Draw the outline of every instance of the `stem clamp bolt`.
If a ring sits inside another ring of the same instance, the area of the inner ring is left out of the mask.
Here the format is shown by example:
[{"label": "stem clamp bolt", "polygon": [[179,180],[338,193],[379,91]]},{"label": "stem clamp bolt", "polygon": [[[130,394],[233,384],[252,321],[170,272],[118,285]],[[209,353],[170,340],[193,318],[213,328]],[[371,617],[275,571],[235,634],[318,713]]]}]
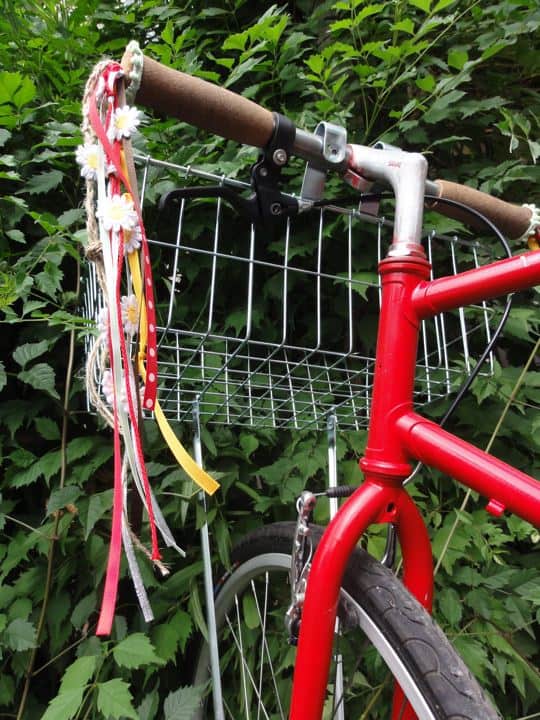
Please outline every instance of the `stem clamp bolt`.
[{"label": "stem clamp bolt", "polygon": [[287,153],[283,148],[279,148],[274,151],[272,157],[273,161],[276,165],[281,166],[285,165],[288,159]]}]

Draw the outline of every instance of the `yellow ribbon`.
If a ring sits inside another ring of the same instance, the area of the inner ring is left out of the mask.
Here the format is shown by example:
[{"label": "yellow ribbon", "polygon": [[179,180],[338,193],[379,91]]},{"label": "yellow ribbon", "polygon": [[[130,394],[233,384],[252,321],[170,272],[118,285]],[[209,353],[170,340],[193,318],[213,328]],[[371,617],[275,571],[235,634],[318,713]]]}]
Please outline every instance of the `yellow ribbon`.
[{"label": "yellow ribbon", "polygon": [[[211,496],[219,487],[219,483],[215,480],[201,467],[197,464],[185,449],[176,436],[162,410],[157,399],[154,409],[154,415],[160,430],[165,441],[179,464],[189,477],[207,493]],[[138,370],[144,382],[146,381],[146,370],[144,362],[147,337],[146,324],[146,312],[143,299],[141,271],[138,251],[128,254],[128,262],[132,278],[133,286],[141,314],[140,331],[140,347],[138,357]]]}]

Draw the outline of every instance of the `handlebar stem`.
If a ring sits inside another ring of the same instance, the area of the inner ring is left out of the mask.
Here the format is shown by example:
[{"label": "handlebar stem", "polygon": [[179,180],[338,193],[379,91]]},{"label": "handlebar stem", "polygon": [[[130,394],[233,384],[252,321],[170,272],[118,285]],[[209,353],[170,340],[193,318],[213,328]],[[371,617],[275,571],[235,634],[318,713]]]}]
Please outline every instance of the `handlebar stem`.
[{"label": "handlebar stem", "polygon": [[382,149],[350,144],[348,156],[350,170],[369,180],[380,181],[390,184],[393,189],[396,199],[395,224],[393,241],[388,253],[389,257],[424,256],[424,252],[420,243],[423,215],[423,208],[427,171],[427,162],[421,154],[405,152],[398,149]]}]

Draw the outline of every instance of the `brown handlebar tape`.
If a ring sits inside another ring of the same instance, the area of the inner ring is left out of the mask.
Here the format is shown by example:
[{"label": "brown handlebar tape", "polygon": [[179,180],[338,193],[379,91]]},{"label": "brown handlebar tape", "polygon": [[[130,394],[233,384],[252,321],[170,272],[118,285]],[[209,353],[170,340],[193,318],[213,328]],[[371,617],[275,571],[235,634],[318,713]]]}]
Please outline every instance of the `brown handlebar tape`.
[{"label": "brown handlebar tape", "polygon": [[[190,124],[212,133],[241,143],[258,147],[264,147],[272,136],[274,125],[272,113],[253,102],[237,94],[206,81],[169,68],[145,56],[141,83],[136,96],[136,102],[166,115],[178,118]],[[130,68],[130,57],[127,51],[122,60],[122,65],[126,71]]]},{"label": "brown handlebar tape", "polygon": [[[436,180],[439,190],[439,198],[453,200],[473,208],[488,218],[505,235],[513,239],[521,237],[527,230],[531,221],[531,210],[525,207],[512,204],[467,186],[443,180]],[[471,216],[458,208],[435,201],[429,206],[440,213],[481,229],[481,223],[471,222]]]}]

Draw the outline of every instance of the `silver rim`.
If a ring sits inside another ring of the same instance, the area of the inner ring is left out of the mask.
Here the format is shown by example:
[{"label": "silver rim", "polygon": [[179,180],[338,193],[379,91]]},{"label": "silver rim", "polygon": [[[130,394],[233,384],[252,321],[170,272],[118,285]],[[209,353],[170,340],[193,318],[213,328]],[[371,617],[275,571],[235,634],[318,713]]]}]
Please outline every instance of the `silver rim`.
[{"label": "silver rim", "polygon": [[[291,559],[289,555],[282,553],[268,553],[257,556],[241,564],[225,582],[216,599],[216,621],[219,636],[223,627],[228,631],[228,649],[219,648],[229,656],[234,649],[237,653],[236,693],[240,700],[241,710],[231,708],[227,699],[230,688],[224,675],[224,717],[243,720],[288,720],[288,699],[283,697],[282,682],[283,667],[276,667],[271,650],[271,639],[267,637],[268,614],[271,609],[271,573],[278,571],[280,575],[279,584],[288,591],[287,580]],[[410,673],[378,627],[355,600],[347,592],[341,591],[356,622],[377,652],[383,659],[391,674],[399,683],[420,720],[436,720]],[[198,660],[193,684],[202,685],[210,681],[208,647],[204,645]],[[260,631],[257,652],[253,654],[252,648],[247,641],[245,624],[246,604],[253,621]],[[348,717],[342,703],[337,703],[337,709],[333,709],[333,701],[329,700],[325,708],[324,719]],[[193,720],[206,720],[208,715],[203,708]],[[266,697],[272,697],[272,707],[267,707]],[[287,640],[285,628],[281,640],[284,646]],[[363,718],[356,713],[355,720]]]}]

